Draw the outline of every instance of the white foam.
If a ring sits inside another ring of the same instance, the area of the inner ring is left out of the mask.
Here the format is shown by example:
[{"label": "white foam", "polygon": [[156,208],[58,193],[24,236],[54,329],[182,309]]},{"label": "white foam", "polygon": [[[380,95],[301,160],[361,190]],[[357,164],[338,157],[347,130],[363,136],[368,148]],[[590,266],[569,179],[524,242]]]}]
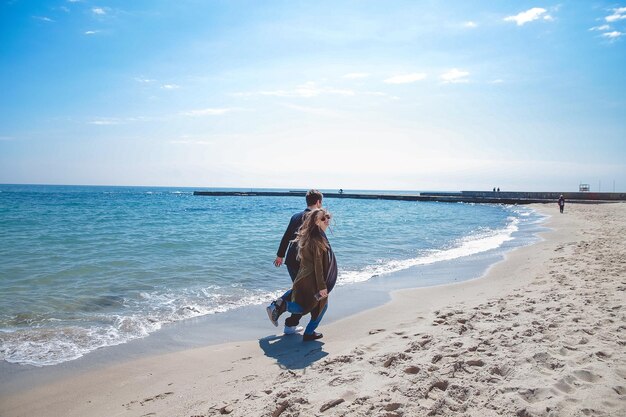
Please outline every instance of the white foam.
[{"label": "white foam", "polygon": [[4,329],[0,331],[0,359],[12,363],[40,366],[54,365],[79,358],[90,352],[100,348],[122,344],[135,339],[143,338],[160,329],[165,324],[191,318],[224,312],[245,306],[266,303],[282,295],[282,291],[268,292],[259,290],[243,296],[232,294],[219,293],[219,286],[212,286],[184,294],[145,292],[139,293],[143,302],[148,301],[151,311],[126,315],[116,315],[106,314],[94,316],[99,323],[83,327],[77,326],[57,326],[45,328],[15,329]]},{"label": "white foam", "polygon": [[370,265],[360,270],[347,271],[343,271],[339,274],[337,286],[366,281],[376,276],[387,274],[407,269],[414,266],[432,264],[438,262],[453,260],[499,248],[502,244],[513,239],[512,234],[520,228],[518,226],[519,220],[510,216],[508,225],[504,229],[483,231],[473,235],[457,240],[452,247],[445,249],[424,251],[414,258],[403,260],[394,260],[383,263],[383,261],[375,265]]}]

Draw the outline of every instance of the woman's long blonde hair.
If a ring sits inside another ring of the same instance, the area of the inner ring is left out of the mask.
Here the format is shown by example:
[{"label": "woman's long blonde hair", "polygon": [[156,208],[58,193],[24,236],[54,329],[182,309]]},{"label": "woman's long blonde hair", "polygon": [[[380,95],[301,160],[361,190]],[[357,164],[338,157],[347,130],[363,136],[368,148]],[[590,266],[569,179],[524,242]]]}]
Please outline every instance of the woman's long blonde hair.
[{"label": "woman's long blonde hair", "polygon": [[302,254],[304,250],[311,249],[317,249],[324,251],[328,249],[329,245],[327,241],[322,235],[322,231],[316,222],[328,215],[330,215],[327,210],[320,208],[305,214],[304,221],[297,234],[296,240],[298,244],[298,259],[302,259]]}]

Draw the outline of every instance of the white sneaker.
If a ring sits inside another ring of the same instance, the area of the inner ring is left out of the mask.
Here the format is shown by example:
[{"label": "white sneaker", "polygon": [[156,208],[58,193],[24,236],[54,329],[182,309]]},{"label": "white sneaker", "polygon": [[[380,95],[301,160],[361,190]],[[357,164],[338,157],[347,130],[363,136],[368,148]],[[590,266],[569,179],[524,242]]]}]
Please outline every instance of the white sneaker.
[{"label": "white sneaker", "polygon": [[284,329],[284,334],[289,335],[298,333],[303,331],[305,329],[301,326],[286,326],[285,324]]}]

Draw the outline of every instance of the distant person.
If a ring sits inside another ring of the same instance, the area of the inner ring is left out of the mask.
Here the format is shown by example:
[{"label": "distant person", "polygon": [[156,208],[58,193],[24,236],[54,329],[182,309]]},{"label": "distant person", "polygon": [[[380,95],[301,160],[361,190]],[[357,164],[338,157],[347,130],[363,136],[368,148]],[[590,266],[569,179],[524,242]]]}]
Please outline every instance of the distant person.
[{"label": "distant person", "polygon": [[561,194],[559,198],[558,199],[558,204],[560,211],[560,213],[563,213],[564,211],[565,200],[563,195]]},{"label": "distant person", "polygon": [[315,331],[319,325],[327,309],[328,294],[334,287],[337,276],[337,270],[335,257],[325,233],[330,223],[331,215],[324,209],[315,209],[305,215],[304,221],[296,237],[300,267],[296,278],[291,289],[267,307],[268,316],[273,325],[277,326],[280,315],[286,311],[302,315],[310,313],[311,318],[303,334],[303,341],[311,341],[323,338],[322,334]]},{"label": "distant person", "polygon": [[[297,232],[302,224],[305,214],[313,210],[321,208],[323,197],[322,193],[314,189],[310,189],[306,194],[306,201],[307,207],[304,211],[294,214],[291,218],[288,226],[284,233],[279,246],[274,264],[277,268],[283,264],[283,258],[292,282],[294,281],[298,273],[300,266],[299,260],[297,259],[298,247],[297,243],[293,242],[296,237]],[[302,314],[293,314],[285,320],[284,334],[294,334],[304,329],[298,325]]]},{"label": "distant person", "polygon": [[339,192],[339,194],[343,194],[343,189],[340,189]]},{"label": "distant person", "polygon": [[500,189],[498,186],[497,191],[497,193],[500,193]]},{"label": "distant person", "polygon": [[493,188],[493,193],[497,192],[496,191],[496,187]]}]

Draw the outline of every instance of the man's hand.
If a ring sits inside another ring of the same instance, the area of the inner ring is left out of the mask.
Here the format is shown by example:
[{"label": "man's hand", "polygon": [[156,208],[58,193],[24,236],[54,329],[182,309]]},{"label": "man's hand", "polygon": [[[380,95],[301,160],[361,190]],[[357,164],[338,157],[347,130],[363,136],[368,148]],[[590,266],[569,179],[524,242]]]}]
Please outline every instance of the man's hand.
[{"label": "man's hand", "polygon": [[324,290],[320,290],[319,295],[321,299],[328,297],[328,293],[327,289],[322,289]]},{"label": "man's hand", "polygon": [[274,262],[275,267],[280,267],[283,263],[283,258],[281,257],[276,257],[275,261]]}]

